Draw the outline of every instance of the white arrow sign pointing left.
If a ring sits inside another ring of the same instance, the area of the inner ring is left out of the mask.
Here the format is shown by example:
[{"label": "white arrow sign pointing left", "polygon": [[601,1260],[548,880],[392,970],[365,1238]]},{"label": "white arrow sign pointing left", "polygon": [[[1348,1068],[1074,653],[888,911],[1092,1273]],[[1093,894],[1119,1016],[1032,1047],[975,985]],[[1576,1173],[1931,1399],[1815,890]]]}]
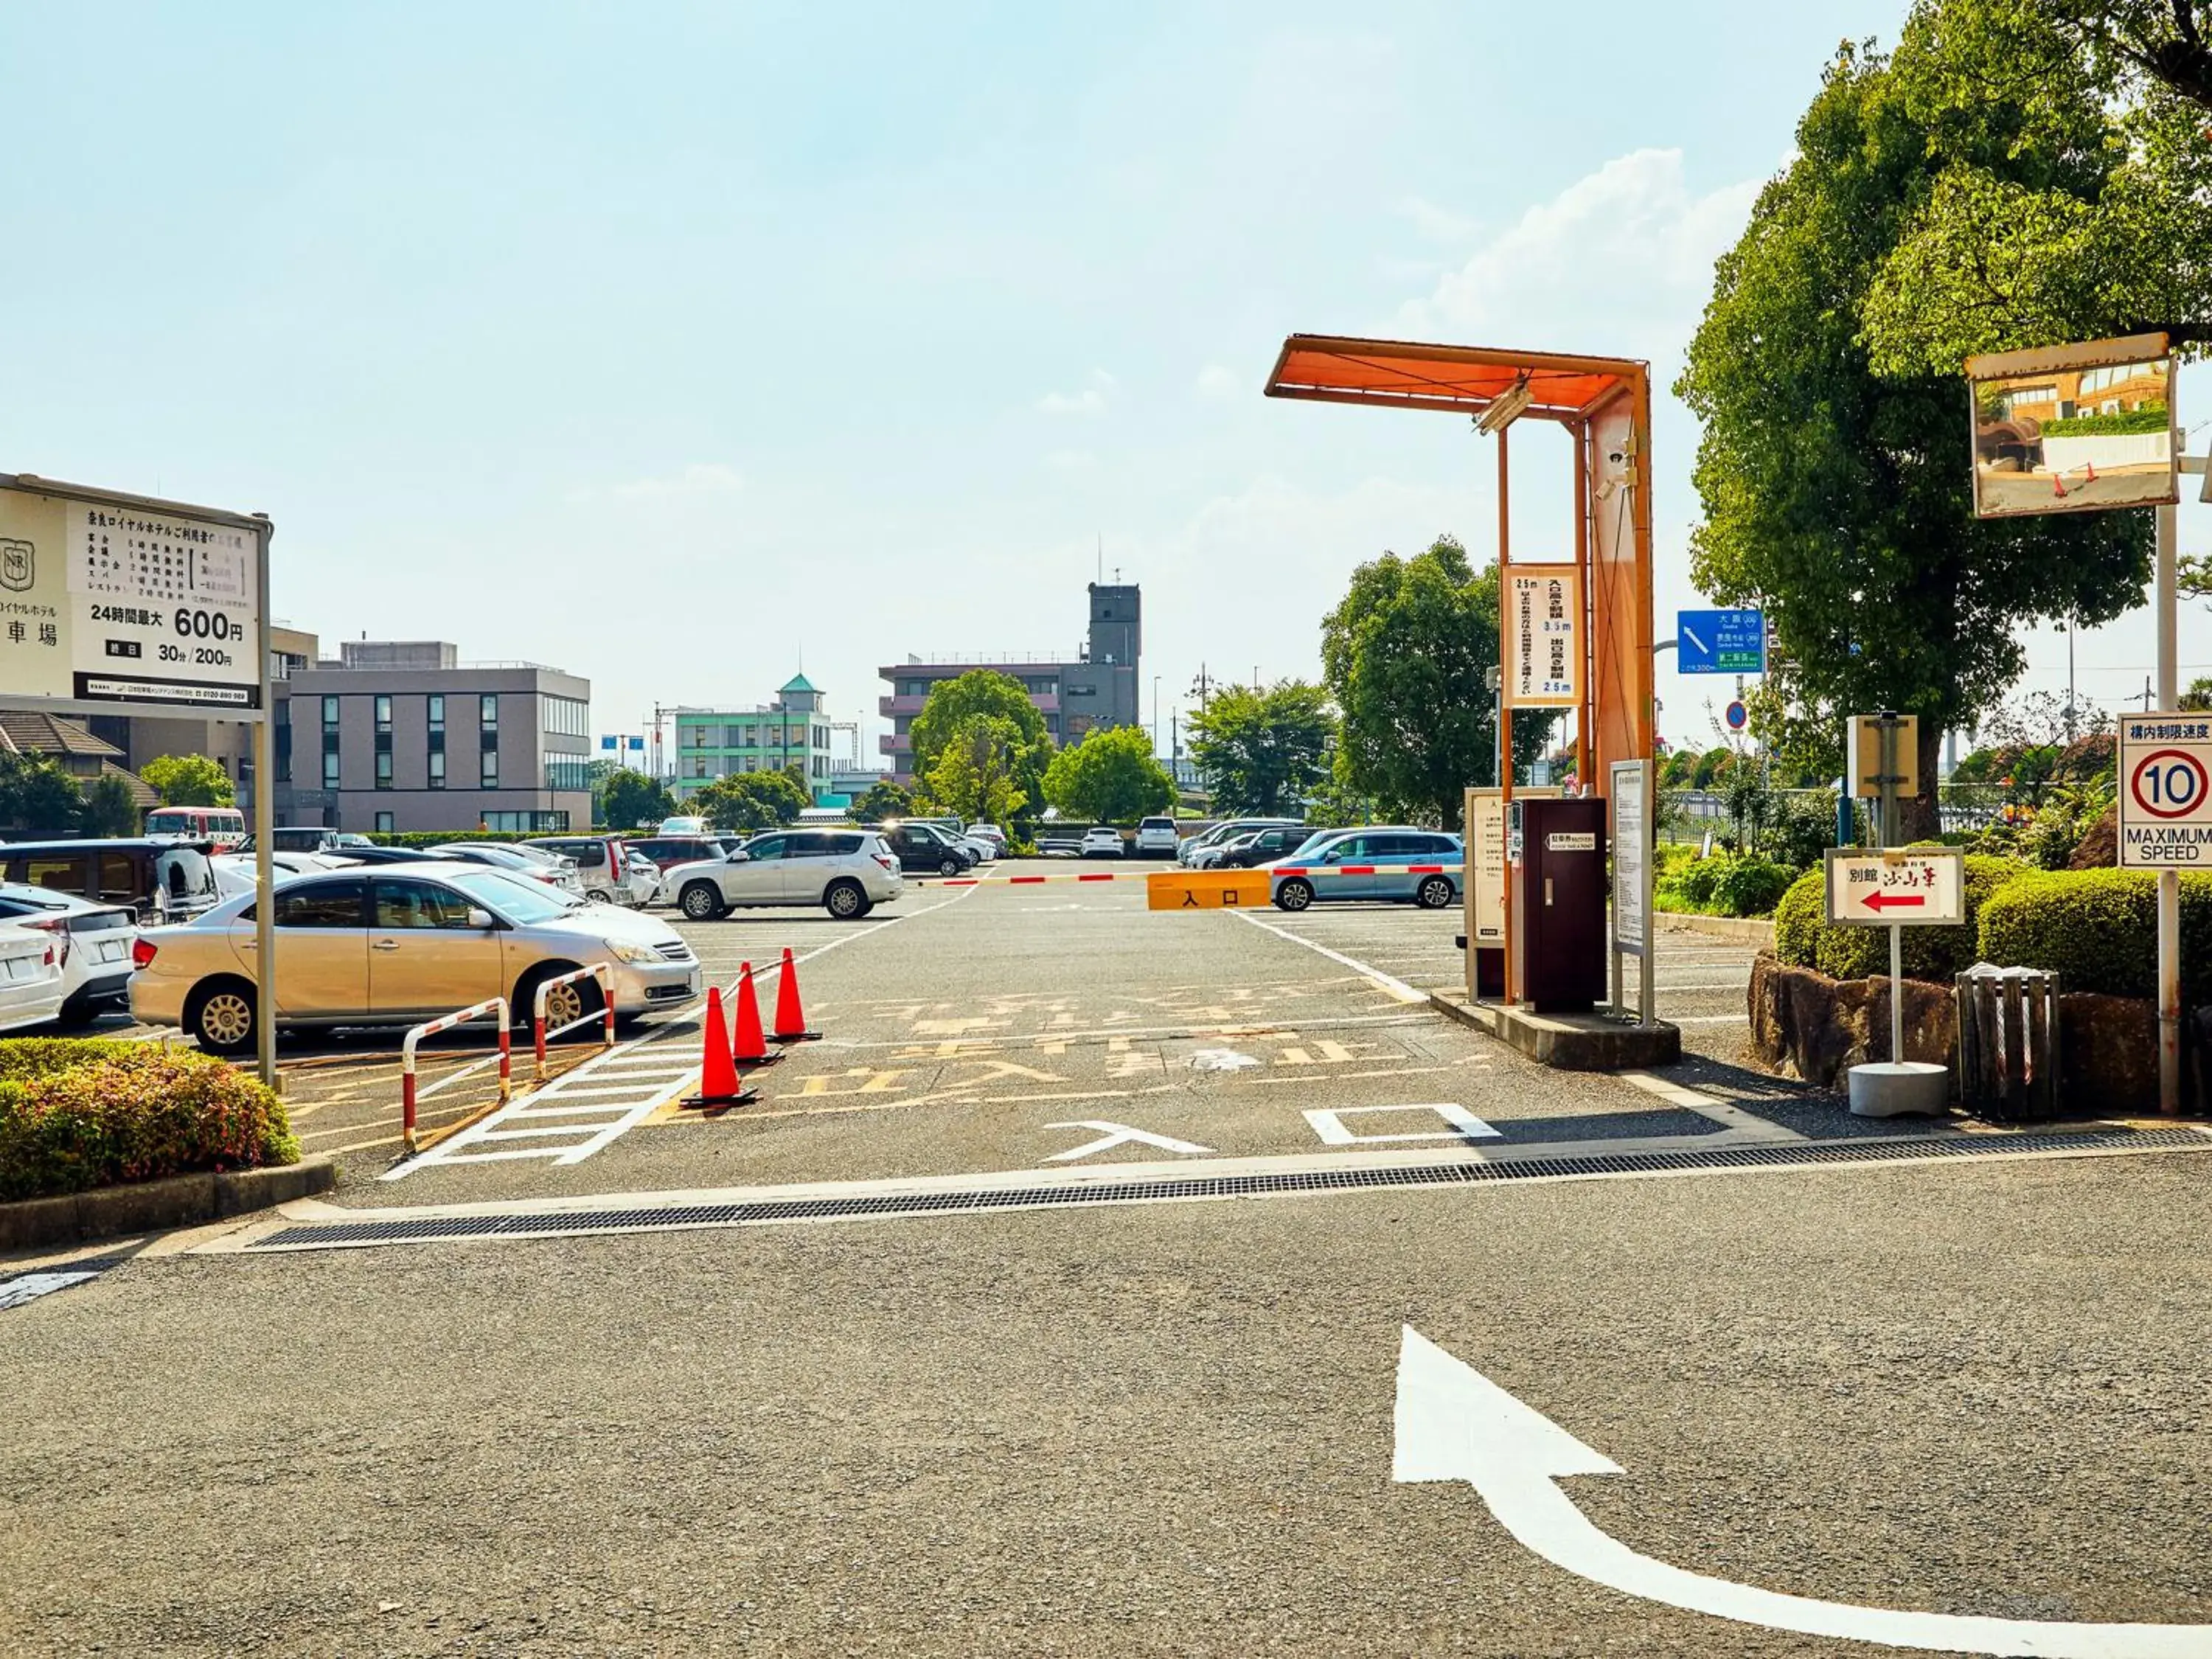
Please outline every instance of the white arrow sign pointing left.
[{"label": "white arrow sign pointing left", "polygon": [[1589,1521],[1554,1482],[1561,1476],[1624,1474],[1615,1464],[1407,1327],[1403,1328],[1397,1381],[1394,1479],[1401,1483],[1465,1480],[1475,1488],[1498,1522],[1527,1549],[1570,1572],[1642,1599],[1769,1628],[1913,1649],[2045,1659],[2212,1659],[2212,1626],[2024,1620],[1873,1608],[1775,1593],[1679,1569],[1626,1547]]}]

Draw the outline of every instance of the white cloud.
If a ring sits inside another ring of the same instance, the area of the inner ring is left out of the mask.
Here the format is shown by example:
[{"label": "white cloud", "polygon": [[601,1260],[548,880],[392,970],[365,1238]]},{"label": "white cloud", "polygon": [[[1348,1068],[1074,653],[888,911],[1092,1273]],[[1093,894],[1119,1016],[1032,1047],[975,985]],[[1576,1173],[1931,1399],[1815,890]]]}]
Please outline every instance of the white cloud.
[{"label": "white cloud", "polygon": [[1117,383],[1115,376],[1104,370],[1093,368],[1084,386],[1076,392],[1050,392],[1037,400],[1036,406],[1038,410],[1046,414],[1088,416],[1103,413]]},{"label": "white cloud", "polygon": [[1078,471],[1091,469],[1097,465],[1097,458],[1095,453],[1087,449],[1061,448],[1050,451],[1044,458],[1044,464],[1050,469],[1063,471]]},{"label": "white cloud", "polygon": [[1411,222],[1418,232],[1427,240],[1446,244],[1464,244],[1475,234],[1479,228],[1476,221],[1410,193],[1394,204],[1394,210]]},{"label": "white cloud", "polygon": [[1195,380],[1194,389],[1200,398],[1215,400],[1224,400],[1235,398],[1246,386],[1247,378],[1220,364],[1207,364],[1200,372]]},{"label": "white cloud", "polygon": [[641,478],[615,484],[599,492],[585,491],[586,497],[597,493],[620,499],[654,499],[736,493],[744,488],[744,477],[731,467],[719,463],[694,463],[669,476]]},{"label": "white cloud", "polygon": [[1569,351],[1615,352],[1663,362],[1680,353],[1710,293],[1713,261],[1740,234],[1763,181],[1747,179],[1695,196],[1686,183],[1680,149],[1644,149],[1616,158],[1533,208],[1399,313],[1398,324],[1408,333]]}]

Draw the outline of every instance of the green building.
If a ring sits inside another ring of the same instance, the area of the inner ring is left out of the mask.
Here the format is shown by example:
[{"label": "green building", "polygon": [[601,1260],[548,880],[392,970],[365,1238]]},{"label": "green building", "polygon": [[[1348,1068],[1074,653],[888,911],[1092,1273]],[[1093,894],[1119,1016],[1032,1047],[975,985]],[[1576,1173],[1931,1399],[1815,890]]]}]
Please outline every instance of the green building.
[{"label": "green building", "polygon": [[720,778],[799,767],[817,805],[832,793],[830,745],[832,732],[823,709],[823,696],[801,672],[785,684],[774,704],[750,708],[679,708],[673,715],[676,730],[676,766],[671,787],[680,804]]}]

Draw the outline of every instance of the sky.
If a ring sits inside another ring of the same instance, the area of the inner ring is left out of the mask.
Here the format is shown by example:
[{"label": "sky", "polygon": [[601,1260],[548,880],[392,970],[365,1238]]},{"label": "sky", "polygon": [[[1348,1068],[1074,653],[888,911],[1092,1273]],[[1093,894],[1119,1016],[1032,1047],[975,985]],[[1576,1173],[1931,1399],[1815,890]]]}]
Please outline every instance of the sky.
[{"label": "sky", "polygon": [[[1286,333],[1372,335],[1644,357],[1668,386],[1711,281],[1840,38],[1894,34],[1905,0],[1697,0],[1569,8],[1477,3],[1177,5],[281,4],[17,5],[0,65],[0,160],[9,254],[0,261],[0,468],[272,515],[274,612],[322,637],[450,639],[466,659],[532,659],[590,677],[598,732],[642,732],[656,704],[756,705],[801,667],[877,759],[878,666],[916,656],[1073,653],[1098,571],[1143,586],[1146,712],[1166,728],[1194,680],[1317,676],[1320,622],[1361,561],[1455,533],[1480,562],[1494,550],[1493,458],[1461,418],[1267,400],[1260,391]],[[1655,418],[1657,616],[1700,603],[1686,572],[1695,422],[1664,394]],[[1535,559],[1569,534],[1566,440],[1539,426],[1515,447],[1514,552]],[[2141,612],[2078,640],[2079,687],[2109,707],[2142,687],[2153,643]],[[1677,677],[1662,657],[1662,731],[1705,747],[1729,683]],[[2029,689],[2064,689],[2064,636],[2031,635]],[[2212,672],[2212,626],[2200,606],[2183,616],[2183,674]],[[2212,511],[2191,502],[2181,515],[2185,551],[2212,546]],[[2182,418],[2212,390],[2202,371],[2183,377]]]}]

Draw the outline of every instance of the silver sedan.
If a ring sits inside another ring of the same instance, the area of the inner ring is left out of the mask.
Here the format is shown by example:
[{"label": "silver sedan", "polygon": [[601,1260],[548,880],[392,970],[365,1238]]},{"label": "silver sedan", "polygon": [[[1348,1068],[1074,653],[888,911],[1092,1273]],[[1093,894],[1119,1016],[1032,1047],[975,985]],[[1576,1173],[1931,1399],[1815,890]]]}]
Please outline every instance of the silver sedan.
[{"label": "silver sedan", "polygon": [[[503,995],[517,1024],[527,1020],[539,981],[596,963],[610,966],[617,1019],[683,1006],[700,994],[701,968],[684,939],[664,921],[614,907],[577,901],[540,884],[492,869],[439,861],[291,878],[275,894],[278,1027],[412,1024]],[[224,902],[190,922],[142,933],[130,990],[133,1016],[148,1024],[179,1026],[216,1053],[246,1053],[257,1040],[255,898],[251,894]],[[563,1024],[603,1006],[597,981],[584,979],[555,988],[548,1004],[549,1024]]]}]

